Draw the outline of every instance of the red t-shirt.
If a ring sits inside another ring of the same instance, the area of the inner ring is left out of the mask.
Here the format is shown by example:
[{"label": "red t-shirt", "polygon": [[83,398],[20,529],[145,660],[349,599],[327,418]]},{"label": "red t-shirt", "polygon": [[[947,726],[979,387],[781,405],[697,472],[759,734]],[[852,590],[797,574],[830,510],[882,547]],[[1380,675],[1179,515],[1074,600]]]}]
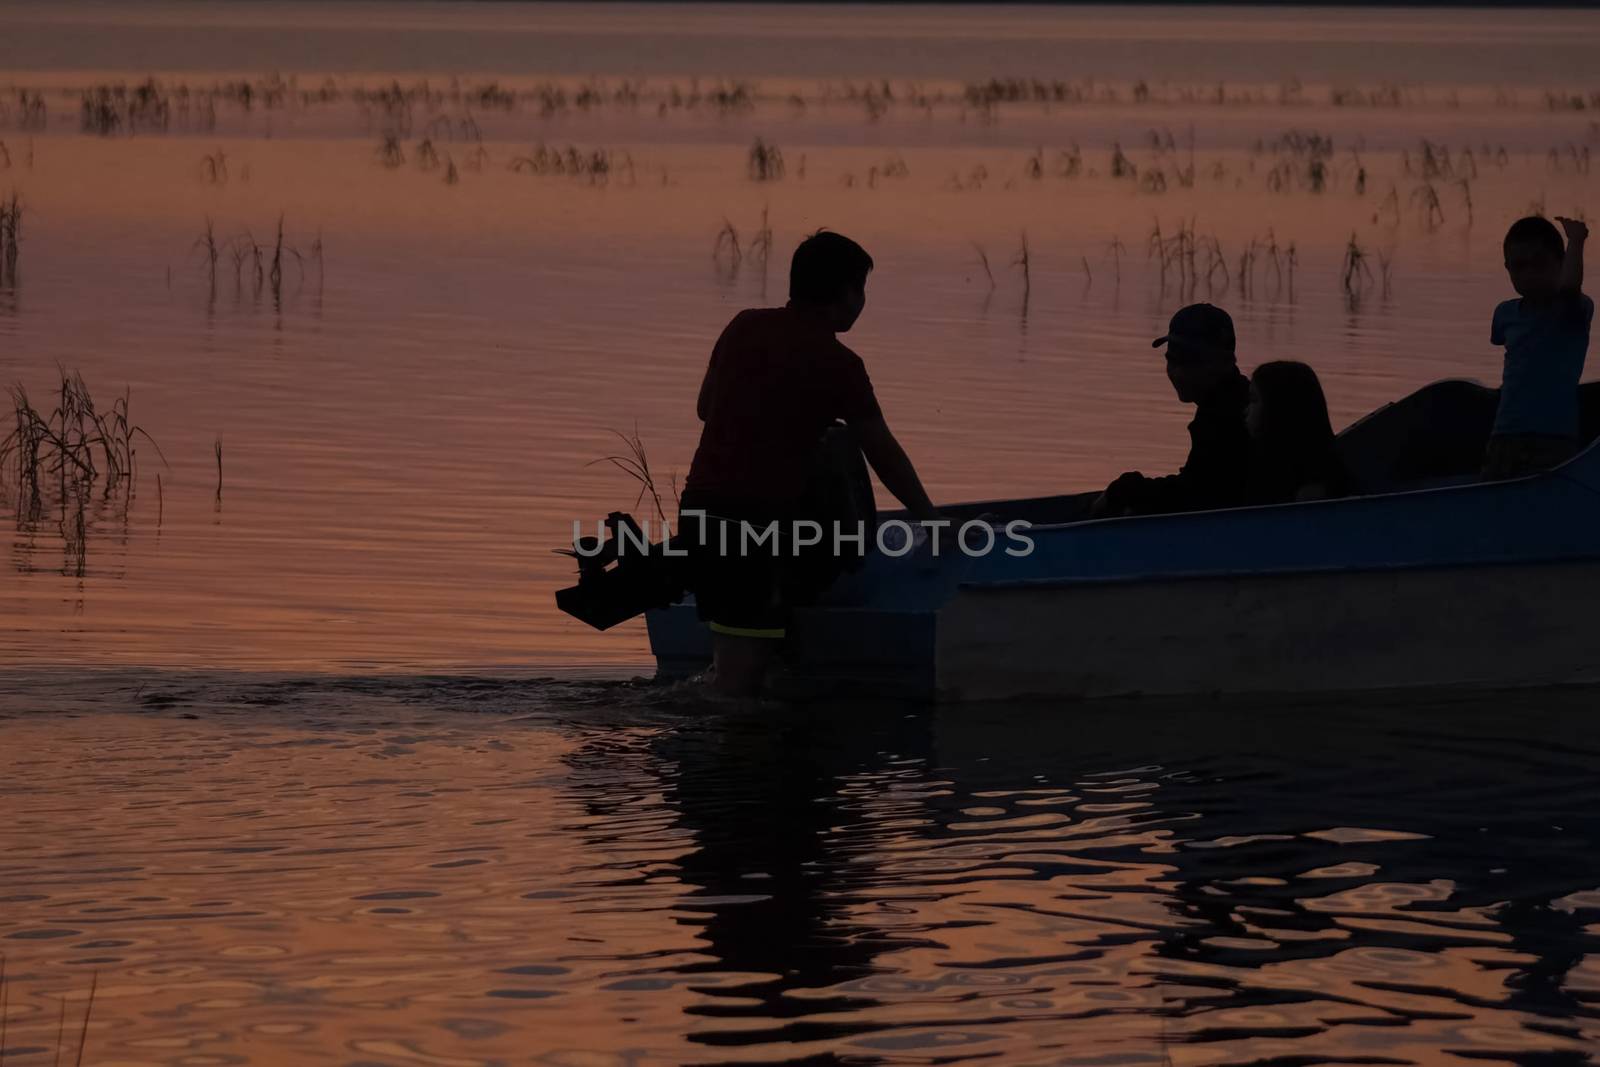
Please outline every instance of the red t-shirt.
[{"label": "red t-shirt", "polygon": [[838,340],[825,323],[805,312],[789,307],[745,310],[729,323],[714,347],[700,393],[698,412],[705,426],[685,484],[685,491],[782,509],[799,501],[807,489],[821,434],[835,419],[854,424],[880,417],[881,412],[862,359]]}]

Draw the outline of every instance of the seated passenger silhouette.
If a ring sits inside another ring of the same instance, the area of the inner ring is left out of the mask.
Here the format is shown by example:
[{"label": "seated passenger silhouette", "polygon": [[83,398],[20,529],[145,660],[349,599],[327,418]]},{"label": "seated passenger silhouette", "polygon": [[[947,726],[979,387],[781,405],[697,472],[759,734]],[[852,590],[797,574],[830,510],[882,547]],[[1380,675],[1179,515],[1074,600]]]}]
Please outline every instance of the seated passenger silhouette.
[{"label": "seated passenger silhouette", "polygon": [[1247,495],[1248,503],[1265,504],[1334,498],[1351,494],[1352,483],[1338,450],[1321,385],[1313,369],[1301,362],[1275,361],[1259,366],[1250,379],[1246,424],[1252,442]]},{"label": "seated passenger silhouette", "polygon": [[1168,513],[1231,507],[1245,503],[1251,444],[1244,417],[1249,395],[1249,382],[1237,369],[1234,323],[1225,311],[1208,303],[1182,307],[1171,319],[1168,334],[1153,341],[1153,347],[1166,346],[1166,373],[1181,401],[1196,405],[1196,415],[1189,425],[1192,449],[1178,474],[1150,478],[1139,472],[1127,472],[1111,483],[1093,507],[1095,517]]}]

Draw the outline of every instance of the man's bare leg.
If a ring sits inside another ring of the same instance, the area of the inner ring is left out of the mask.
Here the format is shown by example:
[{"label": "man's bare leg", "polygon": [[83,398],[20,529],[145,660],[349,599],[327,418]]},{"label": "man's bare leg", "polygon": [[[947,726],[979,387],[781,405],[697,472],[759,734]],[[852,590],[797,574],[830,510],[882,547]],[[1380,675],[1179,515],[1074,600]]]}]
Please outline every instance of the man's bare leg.
[{"label": "man's bare leg", "polygon": [[777,642],[773,639],[735,636],[717,633],[713,635],[714,673],[713,687],[723,695],[745,698],[754,698],[760,695],[767,671],[776,653]]}]

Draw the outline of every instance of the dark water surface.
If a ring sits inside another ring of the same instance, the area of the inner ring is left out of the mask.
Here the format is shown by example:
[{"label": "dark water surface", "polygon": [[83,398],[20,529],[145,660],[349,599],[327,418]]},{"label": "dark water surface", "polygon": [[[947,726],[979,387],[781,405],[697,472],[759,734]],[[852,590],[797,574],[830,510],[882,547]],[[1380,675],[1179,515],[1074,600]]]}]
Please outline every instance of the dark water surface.
[{"label": "dark water surface", "polygon": [[1158,702],[945,709],[835,705],[742,712],[705,704],[692,690],[573,680],[292,680],[233,676],[28,674],[0,681],[0,785],[9,817],[0,833],[0,945],[9,960],[9,1064],[51,1063],[62,997],[70,1058],[93,971],[99,979],[85,1063],[506,1063],[959,1062],[1126,1064],[1589,1063],[1599,1038],[1600,730],[1593,693],[1565,693],[1341,704]]}]

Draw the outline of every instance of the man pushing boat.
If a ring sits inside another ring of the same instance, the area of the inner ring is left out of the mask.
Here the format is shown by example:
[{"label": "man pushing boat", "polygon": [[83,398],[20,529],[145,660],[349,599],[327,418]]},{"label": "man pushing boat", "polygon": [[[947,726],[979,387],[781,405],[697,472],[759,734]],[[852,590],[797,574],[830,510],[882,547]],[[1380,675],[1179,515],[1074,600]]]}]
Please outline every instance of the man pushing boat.
[{"label": "man pushing boat", "polygon": [[[826,435],[841,422],[882,483],[919,522],[937,517],[913,464],[887,425],[863,361],[836,337],[852,327],[863,310],[872,259],[859,244],[842,235],[821,230],[800,243],[792,258],[788,304],[782,307],[744,310],[734,317],[715,344],[699,395],[697,413],[704,425],[680,503],[680,530],[691,546],[690,587],[713,636],[714,683],[719,692],[744,697],[758,694],[779,642],[786,636],[790,607],[816,596],[843,569],[836,530],[806,553],[791,538],[796,523],[838,519],[819,498],[829,479],[819,473]],[[776,522],[779,533],[776,543],[761,536]]]}]

